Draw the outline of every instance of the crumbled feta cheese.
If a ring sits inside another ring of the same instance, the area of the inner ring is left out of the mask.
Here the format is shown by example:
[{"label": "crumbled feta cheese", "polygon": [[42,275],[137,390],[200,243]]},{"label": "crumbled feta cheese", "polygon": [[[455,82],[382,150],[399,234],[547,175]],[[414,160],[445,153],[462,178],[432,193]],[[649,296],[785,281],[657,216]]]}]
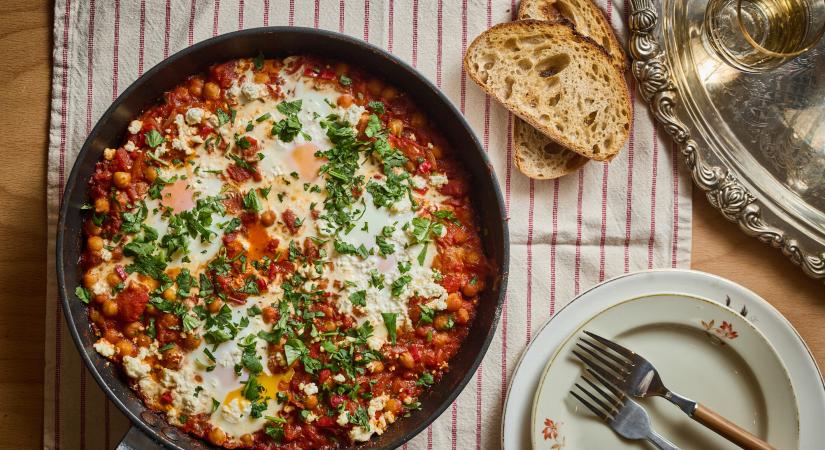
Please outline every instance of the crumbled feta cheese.
[{"label": "crumbled feta cheese", "polygon": [[99,251],[100,256],[103,261],[109,261],[111,260],[113,255],[112,254],[108,249],[104,248]]},{"label": "crumbled feta cheese", "polygon": [[200,124],[204,117],[204,110],[200,108],[191,108],[187,110],[185,119],[187,124],[192,125]]},{"label": "crumbled feta cheese", "polygon": [[411,179],[412,186],[416,189],[422,189],[426,187],[426,183],[427,183],[425,179],[419,175],[414,175]]},{"label": "crumbled feta cheese", "polygon": [[111,160],[115,157],[116,150],[111,148],[106,148],[103,153],[104,158],[107,160]]},{"label": "crumbled feta cheese", "polygon": [[129,356],[125,356],[123,359],[123,366],[126,373],[130,378],[140,379],[145,377],[151,372],[151,366],[143,361],[141,358]]},{"label": "crumbled feta cheese", "polygon": [[137,148],[135,144],[130,140],[124,145],[124,149],[128,152],[132,152],[136,150]]},{"label": "crumbled feta cheese", "polygon": [[313,395],[318,393],[318,388],[316,384],[314,383],[310,383],[306,384],[303,383],[299,384],[299,389],[300,389],[307,395]]},{"label": "crumbled feta cheese", "polygon": [[268,93],[265,85],[256,83],[249,82],[245,82],[241,87],[241,91],[244,96],[249,100],[255,100],[266,96]]},{"label": "crumbled feta cheese", "polygon": [[429,179],[431,184],[435,187],[440,187],[448,183],[449,180],[448,180],[447,176],[443,174],[434,173],[430,175]]},{"label": "crumbled feta cheese", "polygon": [[305,419],[306,423],[311,423],[318,419],[318,416],[316,415],[312,412],[310,412],[306,417]]},{"label": "crumbled feta cheese", "polygon": [[230,88],[226,90],[226,96],[232,98],[239,98],[237,97],[241,95],[241,87],[234,83],[232,83],[232,86],[228,87]]},{"label": "crumbled feta cheese", "polygon": [[116,351],[115,346],[108,341],[104,339],[99,339],[93,346],[96,351],[103,356],[108,358],[115,355]]},{"label": "crumbled feta cheese", "polygon": [[138,120],[134,120],[132,121],[131,121],[128,127],[128,131],[132,134],[136,134],[140,132],[143,126],[143,125],[142,121]]},{"label": "crumbled feta cheese", "polygon": [[352,125],[357,125],[360,120],[362,115],[366,112],[366,109],[363,107],[353,103],[349,108],[338,107],[332,112],[339,116],[341,120],[346,122]]},{"label": "crumbled feta cheese", "polygon": [[219,128],[220,122],[217,116],[215,115],[210,115],[207,120],[207,121],[211,127],[216,129]]},{"label": "crumbled feta cheese", "polygon": [[347,380],[346,379],[344,375],[339,373],[332,377],[334,381],[335,381],[338,383],[343,383]]},{"label": "crumbled feta cheese", "polygon": [[349,415],[347,411],[342,411],[338,416],[336,422],[341,426],[346,426],[349,422]]},{"label": "crumbled feta cheese", "polygon": [[221,406],[221,418],[229,423],[236,424],[240,423],[243,416],[243,405],[241,405],[242,400],[237,398],[233,400],[229,404]]}]

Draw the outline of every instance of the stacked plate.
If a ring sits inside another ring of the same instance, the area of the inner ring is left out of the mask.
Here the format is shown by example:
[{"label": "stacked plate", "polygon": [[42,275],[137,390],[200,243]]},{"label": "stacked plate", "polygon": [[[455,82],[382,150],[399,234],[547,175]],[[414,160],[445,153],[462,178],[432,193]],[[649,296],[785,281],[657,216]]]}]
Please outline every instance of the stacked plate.
[{"label": "stacked plate", "polygon": [[[674,270],[662,270],[636,273],[613,279],[597,286],[581,295],[561,310],[542,328],[522,355],[512,379],[506,402],[502,430],[502,446],[506,449],[590,449],[649,448],[645,442],[622,440],[568,393],[583,371],[571,350],[584,329],[613,340],[647,358],[658,370],[669,388],[701,403],[780,449],[819,449],[825,441],[825,385],[818,367],[805,343],[787,320],[767,302],[752,292],[732,282],[701,272]],[[690,419],[663,398],[639,399],[649,414],[654,428],[684,450],[739,448]]]}]

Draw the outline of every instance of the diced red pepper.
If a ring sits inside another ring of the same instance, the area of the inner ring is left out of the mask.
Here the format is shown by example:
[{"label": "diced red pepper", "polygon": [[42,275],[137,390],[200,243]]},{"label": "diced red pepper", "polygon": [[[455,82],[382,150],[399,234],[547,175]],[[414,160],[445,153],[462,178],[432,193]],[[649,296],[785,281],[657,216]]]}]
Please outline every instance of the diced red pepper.
[{"label": "diced red pepper", "polygon": [[125,270],[121,265],[116,265],[115,267],[115,271],[120,278],[120,279],[124,281],[127,279],[128,275]]},{"label": "diced red pepper", "polygon": [[336,424],[335,420],[331,417],[327,416],[322,416],[324,417],[321,417],[315,421],[315,425],[318,427],[325,428],[334,426]]},{"label": "diced red pepper", "polygon": [[430,162],[426,160],[419,164],[418,169],[419,173],[424,174],[428,174],[432,171],[432,166]]}]

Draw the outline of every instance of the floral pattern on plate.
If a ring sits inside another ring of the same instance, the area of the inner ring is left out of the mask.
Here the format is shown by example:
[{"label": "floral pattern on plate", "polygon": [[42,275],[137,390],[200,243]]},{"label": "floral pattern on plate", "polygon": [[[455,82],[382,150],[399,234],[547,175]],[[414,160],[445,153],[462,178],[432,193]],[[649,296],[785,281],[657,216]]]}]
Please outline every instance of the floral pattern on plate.
[{"label": "floral pattern on plate", "polygon": [[733,329],[733,326],[730,322],[723,320],[719,326],[716,326],[716,321],[713,319],[708,322],[701,320],[701,323],[703,327],[708,333],[720,338],[723,339],[733,340],[739,337],[739,333]]},{"label": "floral pattern on plate", "polygon": [[544,440],[549,440],[551,444],[550,450],[560,450],[565,447],[566,443],[564,436],[560,434],[559,429],[562,424],[561,422],[556,422],[549,418],[544,418],[544,427],[542,431]]}]

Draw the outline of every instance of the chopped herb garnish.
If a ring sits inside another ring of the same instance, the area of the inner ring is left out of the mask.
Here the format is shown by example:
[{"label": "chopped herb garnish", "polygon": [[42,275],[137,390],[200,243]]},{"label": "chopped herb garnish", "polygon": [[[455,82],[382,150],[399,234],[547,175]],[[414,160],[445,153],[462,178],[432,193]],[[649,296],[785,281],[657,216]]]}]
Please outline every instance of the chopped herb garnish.
[{"label": "chopped herb garnish", "polygon": [[154,149],[163,143],[165,139],[158,131],[153,129],[148,132],[144,133],[145,140],[147,145]]},{"label": "chopped herb garnish", "polygon": [[397,331],[397,313],[381,313],[384,322],[388,332],[392,345],[396,345]]}]

